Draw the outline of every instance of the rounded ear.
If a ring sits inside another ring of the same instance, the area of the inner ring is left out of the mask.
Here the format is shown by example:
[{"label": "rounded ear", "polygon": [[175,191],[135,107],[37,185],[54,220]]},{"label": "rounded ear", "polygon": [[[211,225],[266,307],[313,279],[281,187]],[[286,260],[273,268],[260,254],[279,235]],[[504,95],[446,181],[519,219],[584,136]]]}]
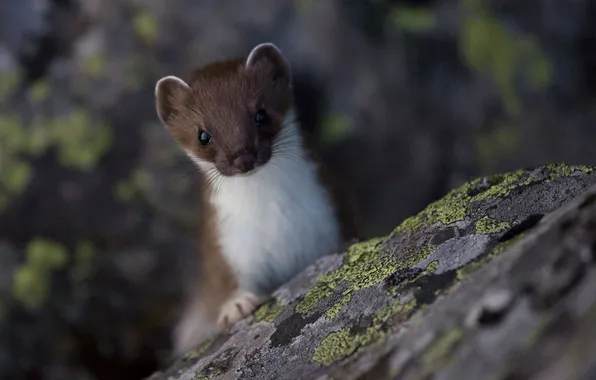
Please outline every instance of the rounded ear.
[{"label": "rounded ear", "polygon": [[267,70],[272,77],[273,80],[278,81],[289,87],[291,85],[292,79],[291,68],[289,63],[279,49],[272,43],[262,43],[253,48],[253,49],[247,57],[245,66],[247,70],[260,69]]},{"label": "rounded ear", "polygon": [[166,125],[168,125],[174,115],[183,110],[185,99],[192,91],[188,84],[181,79],[175,76],[166,76],[157,81],[155,88],[156,108],[159,119]]}]

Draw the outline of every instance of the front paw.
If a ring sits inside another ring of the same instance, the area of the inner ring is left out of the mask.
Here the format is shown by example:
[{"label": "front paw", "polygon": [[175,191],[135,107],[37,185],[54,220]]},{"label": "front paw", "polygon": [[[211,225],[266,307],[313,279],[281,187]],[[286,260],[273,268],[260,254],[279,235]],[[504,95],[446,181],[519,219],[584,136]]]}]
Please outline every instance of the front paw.
[{"label": "front paw", "polygon": [[222,305],[217,323],[220,329],[224,330],[229,328],[237,322],[251,314],[255,310],[257,306],[263,302],[262,298],[248,291],[241,292],[238,292]]}]

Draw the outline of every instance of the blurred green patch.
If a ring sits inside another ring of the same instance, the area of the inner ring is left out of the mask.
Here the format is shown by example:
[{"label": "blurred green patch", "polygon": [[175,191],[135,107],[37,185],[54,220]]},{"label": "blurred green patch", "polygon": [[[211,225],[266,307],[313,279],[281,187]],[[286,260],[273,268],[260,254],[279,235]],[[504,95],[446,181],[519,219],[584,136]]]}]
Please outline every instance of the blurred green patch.
[{"label": "blurred green patch", "polygon": [[158,30],[157,21],[154,14],[148,10],[139,10],[134,16],[132,22],[133,28],[136,34],[141,40],[147,44],[153,44],[156,39],[158,34]]},{"label": "blurred green patch", "polygon": [[313,10],[315,5],[315,0],[294,0],[294,5],[295,9],[299,12],[309,12]]},{"label": "blurred green patch", "polygon": [[93,265],[95,253],[95,249],[92,243],[88,241],[80,241],[77,246],[74,253],[74,264],[71,270],[70,274],[72,279],[74,283],[79,283],[84,281],[90,277],[93,273],[94,267]]},{"label": "blurred green patch", "polygon": [[482,0],[461,0],[463,19],[459,33],[459,41],[461,52],[465,61],[473,69],[490,75],[498,89],[504,106],[509,115],[517,115],[521,109],[521,100],[517,90],[516,82],[520,74],[538,88],[543,88],[551,84],[552,70],[551,64],[543,53],[538,41],[532,36],[513,34],[494,16],[486,9]]},{"label": "blurred green patch", "polygon": [[50,87],[49,83],[47,79],[39,80],[30,87],[28,91],[28,95],[30,100],[34,103],[39,103],[44,101],[48,98],[50,91]]},{"label": "blurred green patch", "polygon": [[125,83],[125,88],[133,92],[140,91],[143,87],[147,78],[147,63],[144,57],[139,54],[131,54],[124,63],[125,69],[126,74],[124,79]]},{"label": "blurred green patch", "polygon": [[49,129],[53,131],[52,137],[53,139],[52,143],[60,148],[58,158],[60,163],[68,167],[86,171],[91,170],[102,155],[108,150],[112,142],[112,132],[109,126],[93,121],[88,113],[83,108],[76,109],[65,117],[52,120],[49,124]]},{"label": "blurred green patch", "polygon": [[[31,123],[24,123],[20,117],[9,113],[0,113],[0,142],[2,146],[0,150],[0,204],[0,211],[6,208],[13,196],[18,195],[25,191],[34,173],[34,168],[28,163],[28,158],[42,154],[50,147],[56,147],[58,161],[64,166],[75,169],[85,171],[91,170],[110,147],[112,142],[112,132],[111,128],[95,119],[83,108],[76,108],[69,114],[63,116],[52,118],[40,113],[36,114]],[[47,83],[41,82],[30,89],[29,96],[35,101],[42,101],[49,95],[50,89]]]},{"label": "blurred green patch", "polygon": [[58,243],[42,238],[32,240],[27,246],[26,251],[26,260],[15,272],[13,276],[12,287],[12,293],[15,298],[27,306],[33,308],[41,306],[47,298],[49,291],[51,275],[54,270],[64,267],[68,260],[68,255],[65,247]]},{"label": "blurred green patch", "polygon": [[331,144],[341,140],[348,135],[349,131],[349,121],[347,117],[341,114],[335,113],[328,113],[323,119],[321,124],[321,128],[319,134],[319,141],[323,144]]},{"label": "blurred green patch", "polygon": [[495,169],[499,161],[504,158],[512,155],[521,147],[521,137],[518,131],[511,125],[502,124],[488,132],[480,134],[476,137],[476,154],[480,167],[485,171],[489,172]]},{"label": "blurred green patch", "polygon": [[10,71],[4,71],[0,72],[0,100],[4,99],[10,93],[15,90],[20,82],[21,74],[19,70],[14,70]]},{"label": "blurred green patch", "polygon": [[83,58],[82,63],[82,72],[86,75],[92,78],[97,78],[101,76],[104,72],[105,60],[104,53],[100,50],[90,54]]},{"label": "blurred green patch", "polygon": [[401,29],[412,32],[426,32],[433,29],[436,25],[437,21],[435,10],[427,8],[407,6],[395,6],[391,8],[389,17],[393,24]]},{"label": "blurred green patch", "polygon": [[26,129],[21,124],[19,118],[9,115],[0,114],[0,140],[2,147],[0,151],[0,211],[7,207],[13,195],[22,193],[26,188],[32,176],[33,169],[21,156],[22,152],[26,152],[29,144],[27,137]]},{"label": "blurred green patch", "polygon": [[129,202],[138,196],[154,187],[154,179],[150,172],[143,170],[135,170],[129,179],[120,181],[116,186],[115,191],[116,200],[117,199],[123,202]]}]

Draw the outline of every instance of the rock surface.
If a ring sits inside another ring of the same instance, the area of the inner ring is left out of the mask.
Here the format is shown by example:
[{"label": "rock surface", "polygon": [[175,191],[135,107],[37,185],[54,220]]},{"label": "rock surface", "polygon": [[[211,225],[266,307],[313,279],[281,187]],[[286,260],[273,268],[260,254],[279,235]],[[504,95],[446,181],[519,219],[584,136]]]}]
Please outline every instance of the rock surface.
[{"label": "rock surface", "polygon": [[163,372],[154,374],[150,380],[181,379],[421,379],[433,374],[435,379],[527,379],[589,379],[596,375],[596,357],[591,354],[596,346],[596,232],[596,167],[549,166],[475,180],[453,191],[418,214],[406,220],[386,237],[356,243],[345,253],[324,257],[274,293],[272,300],[227,332],[205,342]]}]

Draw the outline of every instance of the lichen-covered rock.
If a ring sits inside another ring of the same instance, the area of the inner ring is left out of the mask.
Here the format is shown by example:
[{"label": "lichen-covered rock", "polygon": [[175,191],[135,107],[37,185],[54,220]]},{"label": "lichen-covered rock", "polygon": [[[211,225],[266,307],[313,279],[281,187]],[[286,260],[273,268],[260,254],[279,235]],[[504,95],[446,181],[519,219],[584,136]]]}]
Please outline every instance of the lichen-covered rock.
[{"label": "lichen-covered rock", "polygon": [[[596,168],[552,165],[474,180],[451,192],[416,215],[407,219],[386,237],[355,243],[344,253],[324,257],[275,292],[271,300],[228,332],[212,338],[151,379],[350,379],[421,378],[434,373],[438,378],[471,379],[510,375],[522,378],[549,367],[578,379],[580,371],[596,363],[595,357],[581,354],[580,345],[596,346],[596,331],[589,322],[596,314],[596,269],[593,265],[596,224]],[[549,341],[570,343],[549,349],[541,343]],[[519,360],[519,353],[528,353],[530,361]],[[555,335],[564,329],[569,329],[569,337]]]}]

